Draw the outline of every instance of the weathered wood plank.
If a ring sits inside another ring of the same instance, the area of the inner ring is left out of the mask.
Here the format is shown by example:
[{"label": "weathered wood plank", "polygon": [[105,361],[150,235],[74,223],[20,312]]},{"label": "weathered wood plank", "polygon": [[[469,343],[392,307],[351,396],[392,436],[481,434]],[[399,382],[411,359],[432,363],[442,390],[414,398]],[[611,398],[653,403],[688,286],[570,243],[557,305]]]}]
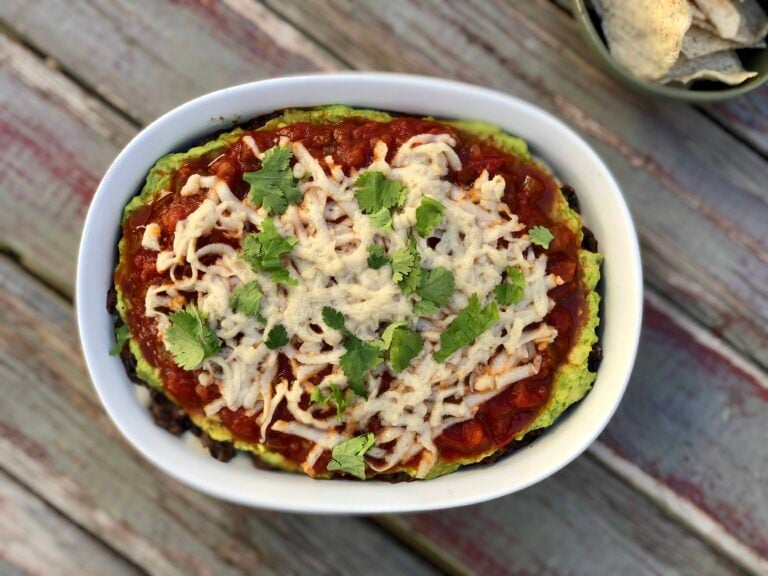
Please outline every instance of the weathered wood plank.
[{"label": "weathered wood plank", "polygon": [[0,384],[0,467],[16,478],[23,478],[28,487],[62,513],[102,539],[137,565],[154,574],[297,574],[310,572],[324,574],[360,574],[374,566],[385,574],[433,574],[433,569],[364,520],[351,518],[289,515],[255,511],[220,502],[187,488],[150,467],[134,451],[128,448],[101,408],[87,378],[74,335],[76,331],[71,307],[3,258],[0,262],[0,306],[4,318],[0,325],[0,364],[3,374]]},{"label": "weathered wood plank", "polygon": [[52,576],[77,574],[85,576],[120,575],[138,575],[144,573],[110,550],[101,543],[65,519],[7,475],[0,471],[0,537],[2,541],[0,548],[0,573],[39,574]]},{"label": "weathered wood plank", "polygon": [[218,88],[276,75],[329,68],[335,59],[303,38],[302,34],[262,7],[246,0],[229,0],[225,3],[183,0],[178,3],[124,0],[93,0],[73,3],[65,0],[34,2],[12,0],[1,3],[0,17],[13,29],[62,63],[101,95],[144,124],[184,101]]},{"label": "weathered wood plank", "polygon": [[[437,546],[441,554],[448,554],[474,574],[512,575],[517,574],[566,574],[573,575],[614,574],[717,575],[741,573],[737,568],[711,554],[707,547],[680,526],[668,521],[661,512],[593,460],[582,457],[557,475],[521,493],[466,509],[449,510],[438,514],[419,514],[385,518],[381,522],[396,533],[409,537],[426,549]],[[559,538],[560,532],[568,532],[568,539]]]},{"label": "weathered wood plank", "polygon": [[[0,327],[1,341],[9,343],[12,329],[14,344],[0,347],[0,359],[10,376],[1,384],[5,401],[0,408],[0,427],[5,431],[0,446],[3,456],[0,465],[29,480],[30,486],[69,516],[90,529],[99,530],[111,545],[143,566],[172,573],[171,561],[194,573],[228,560],[227,573],[240,573],[248,564],[296,574],[310,568],[325,573],[363,573],[376,565],[376,573],[422,573],[428,571],[361,521],[334,517],[306,517],[249,511],[208,499],[147,468],[132,451],[127,450],[103,414],[86,379],[80,359],[67,336],[73,329],[73,318],[68,306],[7,263],[0,259],[0,306],[7,311],[9,322]],[[540,562],[542,567],[578,566],[577,574],[588,567],[590,554],[578,554],[580,564],[566,562],[566,558],[581,547],[577,528],[591,526],[593,547],[606,547],[605,559],[614,567],[640,574],[664,572],[674,574],[690,569],[705,573],[736,574],[737,570],[672,521],[589,459],[581,458],[567,472],[548,481],[538,497],[514,497],[521,506],[519,517],[542,519],[527,537],[509,538],[513,527],[502,514],[492,513],[511,499],[469,509],[476,527],[496,533],[489,541],[476,539],[474,552],[488,562],[503,549],[517,558],[510,568]],[[441,527],[438,545],[447,549],[460,543],[446,538],[451,524],[443,512],[415,517],[413,531],[424,531],[426,526]],[[459,557],[466,565],[482,574],[489,565],[474,565]],[[448,515],[454,523],[468,511],[457,510]],[[562,551],[546,560],[556,542]],[[535,543],[542,548],[532,552],[527,549]],[[506,555],[493,566],[504,566]],[[342,559],[330,550],[344,551]]]},{"label": "weathered wood plank", "polygon": [[90,199],[102,174],[119,149],[135,132],[134,128],[65,78],[49,69],[40,59],[0,33],[0,245],[18,253],[24,263],[66,292],[74,282],[75,262],[80,231]]},{"label": "weathered wood plank", "polygon": [[569,16],[546,0],[531,2],[417,2],[407,1],[350,3],[342,0],[296,4],[268,0],[268,5],[301,28],[312,30],[313,36],[335,53],[343,54],[353,66],[435,74],[488,85],[532,100],[557,114],[581,131],[604,157],[621,182],[635,215],[644,246],[649,281],[703,322],[764,364],[768,366],[768,300],[762,287],[768,280],[768,214],[767,165],[763,159],[690,107],[677,103],[650,101],[619,86],[595,67]]},{"label": "weathered wood plank", "polygon": [[706,112],[714,116],[721,123],[763,154],[768,156],[768,86],[765,85],[743,97],[723,103],[705,107]]}]

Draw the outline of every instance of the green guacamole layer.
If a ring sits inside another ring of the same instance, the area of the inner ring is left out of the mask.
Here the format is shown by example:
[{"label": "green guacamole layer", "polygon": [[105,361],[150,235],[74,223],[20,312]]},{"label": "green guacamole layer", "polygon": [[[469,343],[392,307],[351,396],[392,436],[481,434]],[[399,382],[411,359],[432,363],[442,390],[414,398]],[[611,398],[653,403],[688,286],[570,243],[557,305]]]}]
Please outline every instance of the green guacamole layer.
[{"label": "green guacamole layer", "polygon": [[[590,389],[597,374],[588,370],[588,357],[598,338],[596,331],[599,324],[599,296],[595,289],[600,277],[601,254],[579,249],[581,280],[587,293],[587,305],[567,360],[558,367],[554,377],[549,401],[533,422],[516,436],[515,440],[522,440],[529,432],[550,426],[570,406],[582,399]],[[153,166],[140,193],[125,206],[123,220],[135,209],[152,201],[158,193],[167,188],[171,177],[186,161],[228,147],[240,138],[244,130],[238,128],[211,141],[184,152],[167,154]],[[389,122],[394,116],[382,111],[351,108],[345,105],[332,105],[308,109],[287,109],[279,116],[270,120],[258,129],[273,129],[297,123],[327,124],[340,122],[351,117],[357,117],[379,122]],[[299,466],[262,445],[238,440],[218,420],[194,413],[191,420],[214,440],[234,443],[235,448],[257,454],[265,463],[287,471],[300,471]],[[442,121],[466,133],[478,137],[526,161],[532,161],[526,142],[505,132],[494,125],[473,121]],[[131,337],[129,341],[130,350],[137,362],[136,375],[154,389],[164,392],[159,370],[149,364],[141,352],[139,344]],[[568,226],[581,241],[582,235],[581,217],[568,204],[564,196],[559,193],[551,214],[553,219]],[[433,478],[453,472],[462,466],[476,463],[494,454],[498,448],[485,453],[453,462],[438,461],[426,479]],[[126,303],[118,287],[117,311],[122,320],[126,320]],[[401,467],[387,473],[404,473],[415,477],[415,469]],[[119,256],[122,261],[124,243],[121,239],[119,246]]]}]

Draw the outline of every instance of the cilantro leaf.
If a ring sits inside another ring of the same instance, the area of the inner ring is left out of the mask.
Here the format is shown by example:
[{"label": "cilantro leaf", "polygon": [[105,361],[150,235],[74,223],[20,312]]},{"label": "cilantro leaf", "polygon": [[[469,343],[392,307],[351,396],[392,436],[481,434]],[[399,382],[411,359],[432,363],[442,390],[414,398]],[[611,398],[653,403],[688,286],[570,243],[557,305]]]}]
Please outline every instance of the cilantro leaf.
[{"label": "cilantro leaf", "polygon": [[428,300],[422,300],[415,303],[413,307],[413,313],[419,316],[430,317],[434,315],[437,312],[438,308],[434,303]]},{"label": "cilantro leaf", "polygon": [[265,152],[262,162],[262,167],[257,171],[243,174],[243,178],[250,186],[250,192],[252,200],[256,206],[263,205],[267,212],[274,214],[283,214],[289,203],[297,204],[301,202],[302,197],[292,173],[290,163],[293,153],[289,147],[275,146]]},{"label": "cilantro leaf", "polygon": [[214,355],[220,351],[221,344],[219,339],[210,327],[205,317],[195,306],[190,304],[185,309],[174,312],[169,317],[171,325],[165,332],[165,342],[177,365],[186,370],[193,370],[205,359]]},{"label": "cilantro leaf", "polygon": [[439,202],[431,198],[424,196],[419,206],[416,210],[416,227],[420,236],[425,237],[437,227],[442,219],[444,211],[444,206]]},{"label": "cilantro leaf", "polygon": [[548,248],[554,237],[548,228],[541,226],[533,226],[528,232],[531,243],[541,246],[546,249]]},{"label": "cilantro leaf", "polygon": [[312,403],[323,404],[327,403],[330,399],[330,396],[325,396],[322,391],[318,386],[312,389],[310,396],[310,400]]},{"label": "cilantro leaf", "polygon": [[420,285],[422,274],[420,266],[421,258],[416,246],[416,240],[412,237],[408,245],[395,251],[392,256],[393,280],[398,283],[402,292],[405,294],[416,292]]},{"label": "cilantro leaf", "polygon": [[262,298],[262,293],[258,284],[256,281],[251,281],[236,288],[233,292],[230,301],[231,308],[236,312],[240,312],[248,316],[258,316],[260,305]]},{"label": "cilantro leaf", "polygon": [[455,280],[453,275],[450,271],[443,267],[437,267],[430,270],[423,269],[420,284],[417,293],[424,300],[430,301],[439,308],[446,306],[455,289]]},{"label": "cilantro leaf", "polygon": [[392,255],[393,280],[398,283],[413,270],[415,261],[415,256],[411,251],[409,247],[405,246],[394,251]]},{"label": "cilantro leaf", "polygon": [[271,279],[277,284],[283,284],[293,286],[297,286],[299,281],[291,277],[289,272],[286,268],[282,268],[278,270],[274,270],[271,274]]},{"label": "cilantro leaf", "polygon": [[389,358],[392,369],[397,373],[403,371],[409,364],[423,349],[423,341],[419,334],[410,328],[403,326],[398,326],[393,332],[389,349]]},{"label": "cilantro leaf", "polygon": [[322,310],[322,317],[325,324],[331,328],[339,331],[344,334],[348,333],[345,326],[345,321],[343,315],[337,310],[329,306],[324,306]]},{"label": "cilantro leaf", "polygon": [[355,194],[359,204],[364,213],[369,214],[373,214],[385,208],[387,209],[404,204],[406,196],[406,189],[399,182],[388,180],[382,172],[374,171],[368,171],[359,176],[356,183],[357,189]]},{"label": "cilantro leaf", "polygon": [[114,356],[119,355],[122,351],[125,344],[130,338],[129,328],[128,328],[127,324],[123,324],[115,329],[115,337],[116,343],[109,349],[109,354]]},{"label": "cilantro leaf", "polygon": [[382,208],[382,209],[370,215],[370,221],[373,226],[382,230],[387,233],[392,232],[392,215],[390,209],[386,208]]},{"label": "cilantro leaf", "polygon": [[280,259],[281,255],[289,253],[297,242],[296,238],[291,236],[285,237],[281,236],[277,230],[273,219],[267,217],[261,222],[262,231],[247,235],[243,242],[243,257],[255,272],[270,272],[273,280],[277,283],[296,285],[296,281],[290,277],[288,270],[283,267]]},{"label": "cilantro leaf", "polygon": [[507,281],[499,284],[494,289],[496,300],[501,306],[507,306],[519,303],[523,296],[525,284],[525,279],[521,271],[511,267],[507,267]]},{"label": "cilantro leaf", "polygon": [[310,397],[311,402],[319,404],[325,404],[330,401],[335,405],[337,413],[337,418],[338,422],[342,422],[342,414],[346,409],[348,402],[347,394],[336,384],[333,382],[330,386],[330,395],[324,395],[321,389],[318,387],[313,388]]},{"label": "cilantro leaf", "polygon": [[461,310],[448,327],[440,336],[440,350],[433,353],[434,359],[441,363],[462,347],[472,343],[476,338],[493,325],[499,318],[498,305],[493,302],[482,308],[477,294],[473,294],[467,307]]},{"label": "cilantro leaf", "polygon": [[383,362],[380,356],[380,351],[374,344],[364,342],[353,336],[345,339],[346,353],[340,357],[340,365],[348,381],[350,388],[359,396],[367,397],[367,390],[365,384],[365,375],[368,371],[377,367]]},{"label": "cilantro leaf", "polygon": [[290,341],[285,327],[281,324],[276,324],[270,331],[265,341],[266,346],[270,349],[274,350],[285,345]]},{"label": "cilantro leaf", "polygon": [[383,332],[380,341],[378,341],[378,346],[382,351],[386,351],[390,348],[395,330],[401,327],[407,327],[408,323],[404,321],[394,322],[388,325]]},{"label": "cilantro leaf", "polygon": [[373,433],[369,433],[357,436],[351,439],[341,443],[334,447],[332,451],[332,457],[327,466],[328,471],[344,471],[362,480],[366,480],[364,455],[375,443],[375,437]]},{"label": "cilantro leaf", "polygon": [[367,261],[369,267],[373,269],[379,269],[390,262],[390,258],[385,249],[384,246],[377,244],[372,244],[368,246],[368,251],[369,255]]}]

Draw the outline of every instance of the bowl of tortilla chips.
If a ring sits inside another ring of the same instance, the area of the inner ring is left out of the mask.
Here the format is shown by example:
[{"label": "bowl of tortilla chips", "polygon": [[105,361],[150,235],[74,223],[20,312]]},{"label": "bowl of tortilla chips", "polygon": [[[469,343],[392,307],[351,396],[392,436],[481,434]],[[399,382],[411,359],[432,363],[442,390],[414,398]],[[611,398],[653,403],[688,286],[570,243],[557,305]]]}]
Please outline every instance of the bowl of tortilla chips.
[{"label": "bowl of tortilla chips", "polygon": [[573,12],[586,41],[593,49],[600,63],[615,77],[624,84],[647,94],[695,102],[721,101],[743,95],[768,81],[768,50],[765,43],[768,30],[768,0],[601,0],[573,0]]}]

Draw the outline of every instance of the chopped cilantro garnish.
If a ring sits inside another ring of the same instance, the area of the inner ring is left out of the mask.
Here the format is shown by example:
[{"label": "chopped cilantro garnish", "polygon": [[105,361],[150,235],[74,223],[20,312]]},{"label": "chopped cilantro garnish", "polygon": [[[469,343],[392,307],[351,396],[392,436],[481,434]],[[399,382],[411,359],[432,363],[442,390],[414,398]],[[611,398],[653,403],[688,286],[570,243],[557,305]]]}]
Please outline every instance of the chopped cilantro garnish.
[{"label": "chopped cilantro garnish", "polygon": [[364,455],[375,443],[375,438],[374,433],[369,433],[357,436],[334,447],[332,451],[332,457],[327,466],[328,471],[344,471],[362,480],[366,480]]},{"label": "chopped cilantro garnish", "polygon": [[275,226],[274,221],[270,218],[266,218],[261,222],[262,232],[250,234],[246,236],[243,242],[243,256],[255,272],[270,272],[273,280],[277,283],[296,285],[297,281],[291,278],[288,271],[282,266],[280,256],[289,252],[297,242],[296,238],[291,236],[285,237],[281,236]]},{"label": "chopped cilantro garnish", "polygon": [[382,172],[374,171],[368,171],[359,176],[356,183],[357,188],[356,197],[360,206],[364,213],[369,214],[373,214],[385,209],[403,205],[406,197],[406,190],[399,182],[388,180]]},{"label": "chopped cilantro garnish", "polygon": [[177,365],[186,370],[192,370],[199,366],[203,360],[214,355],[220,351],[220,341],[209,325],[205,317],[195,306],[190,304],[185,309],[174,312],[169,317],[171,325],[165,332],[165,342]]},{"label": "chopped cilantro garnish", "polygon": [[383,362],[380,356],[380,350],[373,344],[364,342],[353,336],[347,336],[344,343],[346,350],[345,354],[341,356],[340,363],[342,370],[347,378],[350,388],[359,396],[367,397],[367,390],[365,384],[365,375],[368,371],[377,367]]},{"label": "chopped cilantro garnish", "polygon": [[379,269],[390,262],[390,258],[385,249],[384,246],[377,244],[372,244],[368,246],[368,251],[369,255],[367,261],[369,267],[373,269]]},{"label": "chopped cilantro garnish", "polygon": [[541,246],[546,249],[548,248],[554,237],[548,228],[541,226],[533,226],[528,232],[531,243]]},{"label": "chopped cilantro garnish", "polygon": [[330,327],[341,332],[346,335],[348,333],[346,329],[343,315],[337,310],[329,306],[324,306],[322,310],[322,315],[324,323]]},{"label": "chopped cilantro garnish", "polygon": [[258,316],[260,305],[262,297],[262,293],[258,284],[256,281],[251,281],[236,288],[233,292],[230,301],[231,308],[236,312],[240,312],[248,316]]},{"label": "chopped cilantro garnish", "polygon": [[444,206],[439,202],[431,198],[424,196],[419,206],[416,210],[416,227],[420,236],[425,237],[436,228],[442,219],[444,211]]},{"label": "chopped cilantro garnish", "polygon": [[405,246],[396,250],[392,255],[393,280],[398,283],[413,270],[416,256],[410,249],[409,246]]},{"label": "chopped cilantro garnish", "polygon": [[337,413],[337,420],[342,423],[342,414],[346,409],[348,402],[347,395],[337,384],[333,383],[330,386],[330,395],[324,395],[321,389],[318,387],[313,388],[310,397],[311,402],[319,404],[324,404],[331,402],[335,405]]},{"label": "chopped cilantro garnish", "polygon": [[413,313],[419,316],[427,317],[431,317],[437,312],[438,308],[433,302],[426,300],[422,300],[415,303],[413,307]]},{"label": "chopped cilantro garnish", "polygon": [[389,357],[389,364],[395,372],[400,372],[406,368],[412,359],[418,355],[423,348],[423,342],[418,333],[408,327],[408,322],[401,321],[389,324],[382,334],[381,339],[373,341],[370,344],[376,348],[383,354],[388,353]]},{"label": "chopped cilantro garnish", "polygon": [[409,364],[423,349],[423,343],[422,339],[418,333],[411,329],[403,326],[398,326],[393,332],[389,349],[389,357],[390,365],[396,373],[403,371]]},{"label": "chopped cilantro garnish", "polygon": [[117,328],[115,330],[115,344],[110,348],[109,353],[111,355],[119,355],[123,349],[124,346],[130,337],[129,329],[126,324],[122,324]]},{"label": "chopped cilantro garnish", "polygon": [[392,217],[391,210],[387,208],[382,208],[382,209],[370,215],[370,221],[373,226],[382,230],[387,233],[392,232]]},{"label": "chopped cilantro garnish", "polygon": [[276,324],[270,331],[265,342],[266,345],[269,349],[274,350],[285,345],[290,341],[285,327],[281,324]]},{"label": "chopped cilantro garnish", "polygon": [[511,267],[507,267],[507,281],[501,283],[495,287],[494,291],[497,302],[503,306],[507,306],[519,303],[523,296],[525,284],[525,279],[521,271]]},{"label": "chopped cilantro garnish", "polygon": [[417,293],[424,300],[432,302],[438,308],[446,306],[455,289],[455,280],[453,274],[445,268],[441,267],[437,267],[430,270],[422,269],[421,280]]},{"label": "chopped cilantro garnish", "polygon": [[402,292],[405,294],[415,293],[420,284],[422,273],[420,266],[421,258],[417,250],[415,238],[412,237],[407,246],[397,249],[392,255],[393,280],[398,283]]},{"label": "chopped cilantro garnish", "polygon": [[365,382],[365,376],[366,372],[380,365],[382,361],[380,354],[380,349],[375,343],[365,342],[350,333],[346,327],[343,316],[340,312],[326,305],[322,310],[323,322],[331,328],[338,330],[345,336],[344,343],[346,350],[345,354],[341,356],[340,363],[342,370],[347,378],[349,386],[357,395],[367,397]]},{"label": "chopped cilantro garnish", "polygon": [[293,155],[289,147],[275,146],[265,152],[262,162],[262,167],[257,171],[243,174],[243,180],[250,184],[250,192],[253,203],[257,206],[263,205],[269,214],[283,214],[289,203],[297,204],[301,202],[302,197],[295,180],[290,165],[290,161]]},{"label": "chopped cilantro garnish", "polygon": [[493,302],[482,308],[477,294],[473,294],[467,307],[461,310],[448,327],[440,336],[440,349],[432,355],[439,362],[444,361],[459,349],[471,343],[499,319],[499,314],[496,302]]}]

